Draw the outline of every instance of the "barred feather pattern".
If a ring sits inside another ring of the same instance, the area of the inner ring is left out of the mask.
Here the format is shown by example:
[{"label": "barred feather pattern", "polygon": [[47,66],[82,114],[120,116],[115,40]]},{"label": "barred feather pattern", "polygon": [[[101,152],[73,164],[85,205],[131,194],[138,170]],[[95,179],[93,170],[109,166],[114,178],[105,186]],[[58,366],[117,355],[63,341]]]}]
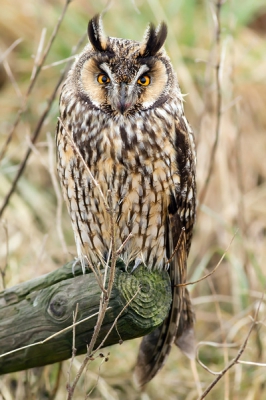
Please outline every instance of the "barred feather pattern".
[{"label": "barred feather pattern", "polygon": [[[195,216],[196,189],[195,178],[196,157],[193,133],[184,115],[182,96],[171,63],[162,46],[166,36],[166,27],[164,23],[157,30],[151,25],[141,43],[130,40],[106,37],[102,31],[101,18],[97,16],[88,24],[90,43],[77,58],[62,88],[60,99],[60,117],[56,134],[58,171],[63,193],[71,219],[79,258],[85,271],[86,264],[104,264],[108,256],[111,244],[110,231],[110,216],[105,205],[111,192],[116,216],[115,243],[118,249],[131,233],[120,255],[127,266],[139,260],[150,269],[168,269],[173,286],[173,302],[168,316],[161,327],[144,338],[139,353],[135,374],[139,385],[147,383],[163,365],[173,342],[189,356],[193,356],[193,317],[188,291],[178,284],[186,282],[187,257],[190,247]],[[142,87],[139,78],[148,76],[150,81],[148,87]],[[99,75],[105,75],[106,84],[99,84]]]}]

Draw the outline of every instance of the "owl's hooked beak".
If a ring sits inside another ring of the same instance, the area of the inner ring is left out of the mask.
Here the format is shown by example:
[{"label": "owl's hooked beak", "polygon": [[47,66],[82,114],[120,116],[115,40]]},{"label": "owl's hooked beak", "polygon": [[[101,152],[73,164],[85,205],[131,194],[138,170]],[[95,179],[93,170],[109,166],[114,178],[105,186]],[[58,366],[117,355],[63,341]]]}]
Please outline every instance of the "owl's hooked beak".
[{"label": "owl's hooked beak", "polygon": [[128,109],[129,109],[132,104],[132,99],[130,99],[129,89],[129,85],[128,85],[124,82],[123,82],[120,84],[119,99],[117,103],[117,107],[118,111],[122,114]]}]

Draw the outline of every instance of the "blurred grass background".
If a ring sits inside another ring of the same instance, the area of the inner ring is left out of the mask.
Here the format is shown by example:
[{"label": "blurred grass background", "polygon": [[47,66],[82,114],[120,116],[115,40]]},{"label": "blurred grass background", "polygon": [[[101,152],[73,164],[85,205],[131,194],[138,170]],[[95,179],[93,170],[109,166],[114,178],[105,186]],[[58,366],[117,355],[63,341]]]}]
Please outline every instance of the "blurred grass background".
[{"label": "blurred grass background", "polygon": [[[222,100],[221,129],[213,172],[206,196],[200,208],[189,260],[189,280],[193,281],[214,268],[236,232],[236,236],[220,267],[210,278],[190,287],[196,318],[195,328],[197,341],[204,341],[233,343],[237,346],[228,349],[206,345],[200,347],[200,360],[212,370],[220,371],[237,353],[247,334],[254,312],[265,289],[266,271],[266,164],[265,160],[266,148],[266,9],[264,0],[238,2],[233,0],[224,3],[221,10],[220,77]],[[169,31],[166,47],[175,68],[183,93],[187,93],[185,105],[186,114],[195,132],[198,150],[197,182],[199,195],[203,188],[210,162],[210,154],[215,138],[217,90],[215,82],[215,67],[217,60],[214,7],[212,0],[116,0],[110,1],[74,0],[70,5],[45,64],[47,66],[70,56],[72,48],[86,31],[88,21],[95,13],[107,10],[103,20],[107,35],[141,40],[148,22],[167,21]],[[56,217],[60,211],[61,199],[57,196],[54,137],[58,113],[58,95],[28,161],[26,169],[7,207],[0,223],[0,268],[5,271],[4,285],[10,286],[53,270],[72,258],[76,253],[69,217],[64,206],[61,231]],[[28,0],[19,4],[14,0],[1,0],[0,24],[0,150],[5,143],[27,90],[42,31],[46,28],[45,45],[48,40],[64,5],[64,0]],[[192,371],[189,360],[174,347],[164,368],[148,386],[145,394],[140,394],[131,378],[140,340],[136,340],[103,350],[105,354],[110,351],[109,361],[103,364],[101,359],[92,362],[75,393],[74,399],[84,399],[86,393],[96,385],[89,398],[97,399],[194,400],[215,377],[197,364],[197,374]],[[23,115],[0,166],[0,198],[2,202],[9,189],[30,142],[30,138],[65,63],[43,69],[33,90],[27,101],[27,110]],[[0,399],[65,399],[69,361],[61,364],[0,377]],[[211,399],[257,400],[266,398],[265,367],[237,364],[224,376],[207,397]],[[265,306],[263,301],[259,313],[260,322],[252,333],[242,359],[255,362],[266,362]],[[73,377],[83,357],[76,357],[72,370]],[[6,51],[20,37],[21,41],[7,56]],[[56,378],[61,370],[59,384]]]}]

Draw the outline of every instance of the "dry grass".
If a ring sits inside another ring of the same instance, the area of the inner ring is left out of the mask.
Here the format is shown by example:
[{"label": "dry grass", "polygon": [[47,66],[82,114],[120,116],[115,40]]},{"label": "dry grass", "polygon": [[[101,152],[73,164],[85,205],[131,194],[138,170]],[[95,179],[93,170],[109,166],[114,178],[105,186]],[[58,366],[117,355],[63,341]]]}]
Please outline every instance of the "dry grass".
[{"label": "dry grass", "polygon": [[[193,281],[213,269],[237,230],[236,236],[225,258],[216,272],[206,280],[190,287],[197,319],[195,330],[198,343],[204,341],[199,350],[200,359],[211,371],[221,371],[237,354],[246,337],[265,287],[266,275],[266,229],[266,165],[264,158],[266,147],[266,129],[265,36],[248,27],[249,22],[253,21],[262,1],[257,1],[256,5],[243,5],[240,11],[232,0],[223,5],[221,13],[220,68],[219,80],[222,99],[220,132],[213,170],[205,198],[200,207],[189,262],[189,280]],[[167,48],[177,72],[182,90],[187,93],[185,108],[187,116],[195,131],[198,148],[197,180],[200,195],[207,176],[217,121],[215,67],[218,58],[214,19],[209,1],[144,0],[119,2],[94,1],[76,0],[71,3],[45,64],[49,65],[71,56],[71,50],[86,30],[88,19],[97,12],[110,7],[104,19],[106,32],[114,36],[140,39],[148,22],[164,19],[169,25]],[[53,105],[30,156],[25,171],[0,221],[0,268],[5,271],[4,284],[9,286],[53,270],[74,256],[76,252],[70,222],[64,207],[60,224],[61,200],[55,181],[55,152],[53,139],[58,111],[57,100]],[[46,27],[45,48],[65,2],[28,0],[19,8],[15,1],[2,0],[0,21],[0,49],[5,61],[0,66],[0,149],[4,146],[28,87],[42,32]],[[193,366],[177,349],[173,349],[165,367],[148,386],[145,394],[140,394],[132,381],[132,370],[135,363],[139,339],[104,350],[111,353],[107,363],[100,358],[90,364],[75,393],[74,399],[82,399],[93,388],[90,399],[148,399],[155,400],[166,399],[195,400],[215,377],[199,365]],[[26,104],[27,108],[15,130],[0,167],[0,198],[4,199],[30,143],[30,138],[63,69],[64,63],[42,70]],[[0,377],[0,399],[65,399],[69,362],[64,362],[60,368],[60,383],[57,379],[59,366],[56,365]],[[206,398],[214,399],[254,400],[266,398],[264,366],[237,364],[227,372]],[[259,323],[253,330],[241,359],[258,363],[266,362],[264,347],[266,341],[265,306],[263,301],[258,314]],[[82,362],[82,357],[76,357],[72,367],[73,377]],[[210,346],[208,342],[234,344],[234,347]],[[19,37],[23,39],[9,54],[5,53]]]}]

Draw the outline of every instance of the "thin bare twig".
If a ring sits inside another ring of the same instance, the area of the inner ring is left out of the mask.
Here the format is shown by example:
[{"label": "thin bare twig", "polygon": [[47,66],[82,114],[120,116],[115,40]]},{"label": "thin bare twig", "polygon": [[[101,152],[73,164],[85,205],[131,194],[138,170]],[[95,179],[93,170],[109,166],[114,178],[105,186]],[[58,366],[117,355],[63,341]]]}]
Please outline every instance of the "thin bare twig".
[{"label": "thin bare twig", "polygon": [[98,284],[102,292],[105,292],[104,281],[104,279],[102,277],[101,271],[97,263],[96,268],[96,270],[93,265],[88,258],[87,256],[86,259],[86,260],[90,269],[91,269],[94,274]]},{"label": "thin bare twig", "polygon": [[103,291],[106,295],[107,293],[105,287],[107,279],[107,277],[108,269],[111,257],[112,248],[110,244],[110,246],[108,254],[107,260],[105,264],[105,269],[103,281],[103,287],[104,289]]},{"label": "thin bare twig", "polygon": [[0,63],[2,63],[4,59],[8,56],[8,54],[12,52],[16,46],[22,42],[24,40],[21,38],[19,38],[13,42],[9,47],[2,55],[0,59]]},{"label": "thin bare twig", "polygon": [[67,383],[67,387],[70,386],[70,378],[71,370],[76,354],[77,348],[76,350],[75,343],[75,338],[76,334],[75,329],[75,325],[77,317],[78,311],[78,302],[76,305],[75,313],[73,310],[73,327],[72,344],[72,356],[67,373],[68,379]]},{"label": "thin bare twig", "polygon": [[99,349],[103,347],[106,340],[115,326],[118,320],[123,313],[126,309],[139,293],[141,289],[141,287],[139,287],[135,294],[132,297],[126,304],[117,316],[114,321],[106,335],[98,347],[94,352],[98,351]]},{"label": "thin bare twig", "polygon": [[205,275],[201,278],[195,281],[182,283],[175,285],[178,286],[184,286],[193,285],[202,281],[211,276],[218,268],[221,264],[229,249],[238,231],[236,231],[233,236],[230,242],[222,256],[217,264],[213,270],[209,273]]},{"label": "thin bare twig", "polygon": [[115,274],[115,270],[117,258],[116,240],[116,219],[115,206],[114,201],[113,192],[109,191],[109,200],[108,205],[109,203],[110,223],[111,245],[111,254],[112,254],[109,280],[108,284],[107,293],[107,302],[108,302],[110,298],[114,280]]},{"label": "thin bare twig", "polygon": [[237,363],[240,364],[250,365],[255,366],[266,367],[266,363],[261,363],[249,361],[239,360],[238,361]]},{"label": "thin bare twig", "polygon": [[5,289],[6,285],[5,284],[5,277],[8,264],[9,252],[9,240],[8,229],[6,221],[4,221],[2,225],[4,230],[5,235],[6,249],[5,262],[3,268],[0,268],[0,272],[2,283],[2,289]]},{"label": "thin bare twig", "polygon": [[235,358],[223,369],[213,381],[205,390],[202,395],[197,399],[199,400],[203,400],[209,394],[212,389],[220,380],[227,372],[230,368],[231,368],[236,364],[237,364],[240,358],[244,352],[246,348],[248,341],[252,331],[256,325],[257,323],[257,319],[259,310],[263,300],[264,294],[263,295],[257,308],[255,314],[254,318],[247,335]]},{"label": "thin bare twig", "polygon": [[95,178],[94,177],[91,171],[79,150],[70,133],[62,121],[60,117],[58,117],[58,120],[62,126],[66,134],[69,143],[73,150],[77,155],[82,162],[85,168],[91,179],[93,184],[98,191],[103,201],[106,211],[110,212],[109,211],[109,206],[107,201],[103,193],[99,184]]},{"label": "thin bare twig", "polygon": [[35,60],[34,71],[31,77],[30,85],[29,86],[26,94],[26,98],[30,94],[41,70],[41,68],[45,61],[47,57],[51,47],[55,39],[62,22],[66,12],[69,5],[72,0],[66,0],[65,4],[60,16],[59,17],[54,29],[45,49],[42,57],[41,58],[40,54],[36,61],[36,58]]},{"label": "thin bare twig", "polygon": [[[17,114],[16,118],[5,142],[1,150],[0,155],[0,163],[3,158],[12,139],[14,134],[14,132],[20,121],[21,117],[27,109],[27,101],[30,94],[36,82],[40,72],[41,68],[47,57],[49,53],[51,47],[54,41],[61,24],[64,17],[69,4],[72,0],[67,0],[61,14],[56,25],[48,43],[46,47],[42,57],[41,58],[40,54],[42,47],[43,37],[44,33],[42,32],[41,38],[38,49],[39,49],[39,53],[37,50],[37,58],[35,58],[35,62],[33,68],[33,70],[28,88],[24,98],[23,103],[20,109]],[[3,211],[1,209],[0,218]]]},{"label": "thin bare twig", "polygon": [[24,101],[23,100],[23,96],[20,90],[19,86],[16,81],[11,69],[7,60],[3,60],[3,65],[7,75],[8,76],[11,83],[13,87],[20,102]]},{"label": "thin bare twig", "polygon": [[73,55],[71,56],[66,58],[52,63],[48,65],[43,66],[41,69],[44,70],[63,64],[67,62],[75,59],[77,55]]},{"label": "thin bare twig", "polygon": [[56,396],[59,389],[61,375],[62,373],[62,362],[61,362],[59,363],[58,364],[58,369],[56,377],[54,386],[49,396],[49,400],[54,400]]},{"label": "thin bare twig", "polygon": [[54,139],[52,138],[50,133],[47,134],[48,152],[49,161],[48,164],[48,169],[56,197],[57,206],[56,209],[56,226],[59,239],[65,256],[67,256],[68,252],[67,245],[65,241],[62,226],[62,215],[63,203],[62,194],[60,190],[59,184],[55,174],[54,163]]},{"label": "thin bare twig", "polygon": [[116,253],[118,257],[119,254],[120,255],[123,249],[127,243],[133,236],[132,232],[131,234],[130,232],[129,234],[121,245],[118,249]]},{"label": "thin bare twig", "polygon": [[196,361],[194,358],[190,360],[191,369],[192,371],[192,375],[193,375],[197,390],[199,396],[202,395],[202,391],[201,384],[199,377],[199,376],[196,365]]},{"label": "thin bare twig", "polygon": [[199,351],[200,347],[205,346],[210,346],[216,348],[233,348],[237,346],[237,344],[231,343],[221,343],[206,341],[202,341],[197,344],[197,349],[196,360],[201,366],[202,367],[211,374],[214,375],[218,375],[222,372],[221,371],[217,372],[214,371],[209,368],[200,360],[199,355]]},{"label": "thin bare twig", "polygon": [[217,55],[217,61],[215,69],[215,78],[217,94],[216,105],[216,119],[215,138],[213,146],[211,150],[209,167],[206,179],[200,194],[199,197],[199,204],[198,209],[200,212],[200,206],[204,201],[213,171],[215,159],[220,133],[221,122],[222,108],[222,97],[220,77],[221,62],[220,61],[220,39],[221,29],[220,16],[222,4],[224,3],[224,0],[217,0],[216,7],[216,11],[214,15],[215,27],[215,36]]},{"label": "thin bare twig", "polygon": [[27,91],[26,96],[27,97],[31,91],[34,84],[34,80],[37,79],[37,76],[40,70],[38,72],[38,67],[41,63],[41,55],[43,51],[44,41],[45,43],[46,30],[47,32],[46,28],[43,28],[41,33],[41,37],[39,43],[34,61],[34,63],[30,79],[30,83]]},{"label": "thin bare twig", "polygon": [[[73,397],[74,392],[77,384],[82,374],[91,358],[91,349],[94,345],[97,339],[98,335],[98,329],[99,325],[101,327],[104,316],[107,309],[106,310],[102,310],[98,312],[98,319],[94,329],[94,333],[91,340],[90,344],[88,347],[87,354],[84,359],[80,367],[72,384],[67,387],[68,394],[67,399],[67,400],[71,400]],[[96,329],[97,330],[97,334],[95,334]]]},{"label": "thin bare twig", "polygon": [[135,10],[137,14],[141,14],[141,13],[137,6],[135,2],[135,0],[131,0],[132,6],[133,4],[134,10]]},{"label": "thin bare twig", "polygon": [[[61,330],[51,335],[45,339],[41,341],[24,346],[21,347],[17,349],[12,350],[3,354],[0,354],[0,358],[2,358],[6,356],[17,352],[22,350],[42,344],[43,344],[57,336],[71,329],[73,329],[73,327],[78,325],[98,315],[100,313],[98,312],[97,312],[93,314]],[[108,307],[106,311],[110,309],[112,307]]]},{"label": "thin bare twig", "polygon": [[100,378],[101,380],[100,374],[101,366],[110,359],[109,358],[110,353],[107,353],[108,355],[106,358],[103,353],[101,353],[97,356],[100,358],[103,358],[99,366],[98,371],[97,377],[96,381],[94,385],[91,389],[87,395],[86,393],[85,400],[86,400],[90,398],[90,396],[94,390],[95,390],[98,385]]},{"label": "thin bare twig", "polygon": [[67,256],[68,252],[67,246],[65,241],[62,226],[62,216],[63,202],[62,195],[60,190],[58,181],[55,174],[54,165],[54,140],[51,136],[50,132],[48,132],[47,135],[48,159],[48,164],[46,159],[44,160],[40,152],[36,146],[28,139],[28,146],[32,151],[38,158],[42,165],[48,172],[50,175],[52,183],[56,197],[57,202],[56,213],[56,225],[58,236],[60,240],[64,255]]},{"label": "thin bare twig", "polygon": [[[172,260],[175,254],[179,248],[182,238],[185,233],[185,228],[183,227],[179,236],[178,241],[174,250],[173,253],[169,259],[169,260],[166,261],[166,264],[169,264]],[[184,286],[182,285],[184,284],[180,285],[180,286]]]},{"label": "thin bare twig", "polygon": [[[218,301],[216,299],[216,293],[212,278],[213,277],[209,277],[208,279],[208,283],[210,287],[213,297],[217,315],[220,327],[221,336],[223,344],[224,344],[223,348],[224,358],[224,365],[227,365],[229,361],[228,347],[226,341],[226,336],[223,321],[220,305]],[[224,400],[229,400],[229,375],[227,374],[225,375],[224,384]]]},{"label": "thin bare twig", "polygon": [[10,131],[4,144],[1,150],[0,155],[0,162],[2,161],[9,145],[12,140],[14,133],[15,130],[17,126],[20,121],[22,115],[25,111],[26,109],[26,105],[24,100],[22,106],[18,112],[15,120]]}]

